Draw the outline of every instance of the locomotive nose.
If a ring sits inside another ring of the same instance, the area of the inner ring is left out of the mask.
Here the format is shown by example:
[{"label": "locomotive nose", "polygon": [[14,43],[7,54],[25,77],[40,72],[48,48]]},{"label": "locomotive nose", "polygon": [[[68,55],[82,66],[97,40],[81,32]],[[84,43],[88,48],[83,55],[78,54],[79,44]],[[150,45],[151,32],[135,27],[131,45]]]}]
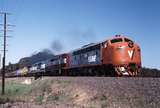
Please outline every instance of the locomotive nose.
[{"label": "locomotive nose", "polygon": [[128,63],[132,62],[136,62],[136,54],[137,54],[136,50],[137,52],[136,48],[137,48],[135,43],[132,41],[128,39],[127,41],[127,39],[125,40],[124,41],[120,43],[114,44],[114,49],[116,50],[113,50],[113,57],[114,55],[113,59],[114,57],[113,62],[117,65],[124,65],[124,64],[128,65]]}]

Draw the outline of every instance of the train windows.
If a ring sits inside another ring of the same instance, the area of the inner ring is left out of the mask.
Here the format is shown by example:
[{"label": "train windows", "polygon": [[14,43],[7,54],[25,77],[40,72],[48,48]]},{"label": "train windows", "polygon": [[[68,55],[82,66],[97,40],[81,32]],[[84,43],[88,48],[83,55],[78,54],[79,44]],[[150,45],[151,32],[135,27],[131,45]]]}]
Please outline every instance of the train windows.
[{"label": "train windows", "polygon": [[118,39],[113,39],[112,38],[111,43],[116,43],[124,41],[121,39],[123,38],[116,38]]},{"label": "train windows", "polygon": [[125,43],[126,42],[130,42],[131,41],[132,42],[130,39],[124,38]]}]

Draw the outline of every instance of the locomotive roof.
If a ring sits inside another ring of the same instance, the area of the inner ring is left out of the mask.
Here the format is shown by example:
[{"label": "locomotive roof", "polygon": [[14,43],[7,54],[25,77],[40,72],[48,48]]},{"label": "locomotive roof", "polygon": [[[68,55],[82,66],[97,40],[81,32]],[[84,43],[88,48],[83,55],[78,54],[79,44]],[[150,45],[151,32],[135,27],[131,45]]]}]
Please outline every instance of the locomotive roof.
[{"label": "locomotive roof", "polygon": [[71,53],[81,50],[94,46],[99,45],[103,42],[98,42],[96,43],[90,43],[81,47],[82,48],[78,48],[71,51],[68,53]]},{"label": "locomotive roof", "polygon": [[95,43],[90,43],[81,47],[82,48],[78,48],[69,52],[70,53],[71,53],[81,50],[94,46],[98,45],[106,41],[114,39],[122,38],[126,38],[131,40],[133,40],[125,36],[120,35],[116,35],[114,36],[113,36],[110,38],[106,40],[106,39],[102,41]]},{"label": "locomotive roof", "polygon": [[133,41],[133,40],[125,36],[121,35],[116,35],[108,39],[109,40],[121,38],[126,38],[132,41]]}]

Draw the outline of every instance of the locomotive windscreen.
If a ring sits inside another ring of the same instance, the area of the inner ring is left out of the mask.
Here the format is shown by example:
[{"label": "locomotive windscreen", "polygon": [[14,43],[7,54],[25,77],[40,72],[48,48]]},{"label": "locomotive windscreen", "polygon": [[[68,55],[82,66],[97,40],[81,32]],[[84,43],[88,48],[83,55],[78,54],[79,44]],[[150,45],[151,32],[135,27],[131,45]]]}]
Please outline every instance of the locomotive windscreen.
[{"label": "locomotive windscreen", "polygon": [[116,39],[112,39],[111,42],[112,43],[122,42],[123,41],[122,38],[118,38]]},{"label": "locomotive windscreen", "polygon": [[131,41],[132,42],[130,39],[124,38],[125,43],[126,42],[130,42]]}]

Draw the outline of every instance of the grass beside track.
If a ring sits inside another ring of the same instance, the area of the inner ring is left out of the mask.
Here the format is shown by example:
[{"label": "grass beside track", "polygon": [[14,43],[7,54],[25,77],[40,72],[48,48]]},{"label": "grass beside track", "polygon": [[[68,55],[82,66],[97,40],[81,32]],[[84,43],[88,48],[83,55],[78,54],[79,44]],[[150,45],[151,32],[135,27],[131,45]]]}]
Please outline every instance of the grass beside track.
[{"label": "grass beside track", "polygon": [[[87,108],[107,108],[105,107],[114,108],[135,108],[133,107],[140,108],[158,108],[160,105],[160,97],[159,99],[160,93],[160,78],[135,78],[137,77],[131,78],[125,77],[121,78],[113,77],[45,77],[45,78],[34,80],[32,78],[32,84],[28,85],[21,83],[27,78],[12,78],[6,79],[6,83],[5,94],[4,96],[0,95],[0,104],[6,103],[10,103],[13,104],[17,102],[22,102],[22,104],[23,108],[38,108],[36,107],[24,107],[23,103],[33,103],[37,105],[48,108],[54,107],[61,108],[66,108],[65,106],[71,107],[82,108],[82,107]],[[1,90],[1,81],[0,83],[0,92]],[[47,105],[52,105],[47,107],[46,107]],[[7,107],[2,107],[5,108],[9,108]],[[18,105],[17,108],[19,108]]]},{"label": "grass beside track", "polygon": [[[13,78],[12,80],[10,77],[8,81],[6,81],[5,88],[5,95],[1,95],[0,93],[0,104],[3,104],[7,102],[34,102],[38,104],[43,104],[41,103],[45,100],[44,99],[48,101],[58,100],[60,98],[56,95],[54,95],[50,94],[52,92],[51,87],[52,84],[55,83],[61,84],[63,86],[70,83],[69,81],[51,80],[53,79],[49,80],[46,78],[34,80],[32,78],[32,83],[30,85],[24,84],[22,84],[25,78]],[[0,91],[1,93],[1,88],[2,84],[0,81]],[[50,95],[46,98],[46,94],[47,96],[49,93]]]}]

